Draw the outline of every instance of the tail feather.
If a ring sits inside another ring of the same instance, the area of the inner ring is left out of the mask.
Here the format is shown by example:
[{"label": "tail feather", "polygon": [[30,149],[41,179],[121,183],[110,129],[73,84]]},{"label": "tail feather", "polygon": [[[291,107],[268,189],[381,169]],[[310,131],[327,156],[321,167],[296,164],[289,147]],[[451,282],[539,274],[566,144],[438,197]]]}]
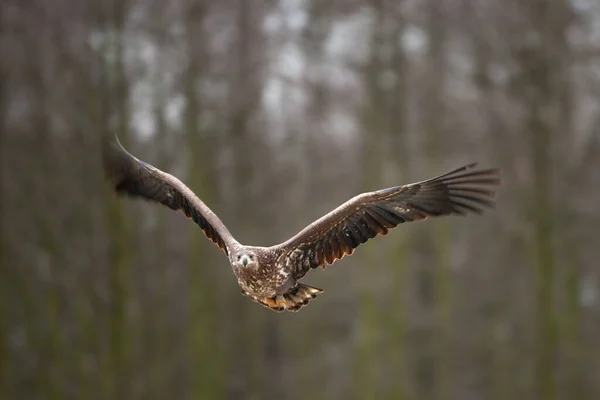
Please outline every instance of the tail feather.
[{"label": "tail feather", "polygon": [[259,298],[251,295],[243,290],[242,293],[253,300],[274,311],[279,312],[285,311],[296,312],[309,303],[313,299],[323,292],[324,290],[299,283],[295,285],[282,295],[274,298],[268,297]]}]

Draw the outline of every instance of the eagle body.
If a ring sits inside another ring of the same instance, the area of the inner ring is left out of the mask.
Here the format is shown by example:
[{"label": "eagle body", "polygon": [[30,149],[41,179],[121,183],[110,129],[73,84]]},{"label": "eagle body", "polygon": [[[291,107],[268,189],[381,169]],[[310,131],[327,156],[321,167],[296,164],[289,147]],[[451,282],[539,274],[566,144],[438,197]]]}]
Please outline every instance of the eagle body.
[{"label": "eagle body", "polygon": [[[297,275],[296,271],[298,251],[287,253],[277,250],[273,251],[269,248],[250,246],[238,246],[230,250],[230,262],[243,294],[255,301],[275,311],[297,311],[322,292],[322,290],[296,282]],[[252,261],[247,265],[241,265],[236,261],[245,255],[252,255]]]},{"label": "eagle body", "polygon": [[[242,290],[250,296],[261,297],[275,297],[283,294],[294,282],[291,272],[286,266],[278,263],[278,254],[273,252],[269,252],[267,247],[241,246],[239,250],[234,253],[231,262],[234,273]],[[249,253],[254,254],[255,262],[245,266],[236,263],[237,258],[236,255],[241,255]]]},{"label": "eagle body", "polygon": [[385,235],[400,224],[425,219],[436,216],[478,214],[494,205],[494,188],[501,183],[501,171],[497,169],[475,169],[476,164],[470,164],[431,179],[401,186],[397,186],[357,195],[309,225],[285,242],[269,247],[246,246],[238,242],[219,218],[198,196],[177,178],[135,157],[126,151],[115,136],[114,140],[108,140],[103,143],[103,161],[106,174],[117,194],[133,196],[156,202],[182,213],[193,221],[203,230],[204,234],[226,254],[243,294],[273,311],[298,311],[324,291],[299,282],[307,272],[318,267],[325,268],[353,252],[361,244],[379,235]]}]

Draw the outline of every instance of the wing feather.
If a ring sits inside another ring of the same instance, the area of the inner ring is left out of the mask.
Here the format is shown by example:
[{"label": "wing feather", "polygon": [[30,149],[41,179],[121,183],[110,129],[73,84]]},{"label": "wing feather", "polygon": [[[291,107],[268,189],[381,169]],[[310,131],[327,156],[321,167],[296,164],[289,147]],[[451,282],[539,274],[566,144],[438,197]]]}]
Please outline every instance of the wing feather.
[{"label": "wing feather", "polygon": [[324,268],[347,255],[351,255],[359,245],[379,235],[385,235],[401,223],[422,220],[432,216],[480,214],[486,209],[494,206],[495,187],[501,184],[501,171],[497,169],[475,169],[476,164],[470,164],[431,179],[406,185],[393,187],[358,195],[309,225],[289,240],[275,247],[284,254],[296,254],[299,249],[302,256],[295,257],[293,273],[296,279],[300,279],[311,269],[319,267]]},{"label": "wing feather", "polygon": [[187,217],[193,220],[203,231],[207,237],[228,255],[228,248],[235,240],[217,215],[207,206],[184,184],[178,179],[139,159],[127,152],[115,136],[114,140],[104,142],[103,157],[105,171],[115,190],[118,194],[139,197],[162,204],[176,211],[180,211]]}]

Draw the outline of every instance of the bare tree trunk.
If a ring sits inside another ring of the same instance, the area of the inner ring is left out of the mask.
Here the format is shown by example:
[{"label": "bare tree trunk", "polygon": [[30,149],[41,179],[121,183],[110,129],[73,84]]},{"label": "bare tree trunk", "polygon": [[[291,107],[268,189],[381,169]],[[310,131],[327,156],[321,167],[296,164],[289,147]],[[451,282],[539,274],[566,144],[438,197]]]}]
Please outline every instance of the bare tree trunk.
[{"label": "bare tree trunk", "polygon": [[[386,44],[383,23],[385,16],[382,1],[376,0],[371,4],[375,13],[376,22],[371,33],[370,44],[370,58],[364,75],[367,97],[362,117],[362,124],[365,132],[369,132],[368,136],[362,136],[362,152],[364,170],[362,187],[362,191],[371,191],[381,186],[381,177],[383,168],[381,155],[384,151],[388,137],[385,91],[379,84],[379,77],[384,69],[378,50]],[[378,345],[381,341],[380,332],[378,328],[381,322],[380,310],[378,293],[374,288],[373,280],[366,280],[358,295],[358,310],[360,321],[358,328],[358,340],[355,361],[355,367],[354,392],[358,394],[360,398],[376,398],[382,396],[379,392],[382,374],[378,360],[380,356]],[[381,241],[374,241],[367,244],[361,254],[361,260],[365,265],[369,265],[370,274],[375,278],[381,269]]]},{"label": "bare tree trunk", "polygon": [[[218,294],[218,275],[211,261],[213,257],[220,256],[197,226],[191,226],[189,260],[191,313],[190,318],[190,342],[193,350],[191,376],[194,398],[218,398],[223,396],[226,387],[225,374],[226,359],[224,346],[219,338],[220,329],[218,317],[225,312]],[[188,168],[188,179],[190,187],[208,204],[213,204],[215,189],[213,165],[215,146],[210,140],[204,117],[208,112],[199,90],[202,82],[208,79],[207,32],[205,25],[209,5],[201,0],[190,2],[187,6],[185,20],[188,64],[183,84],[186,102],[185,121],[189,163]]]},{"label": "bare tree trunk", "polygon": [[[131,339],[129,335],[129,328],[127,310],[131,299],[130,286],[133,260],[132,227],[125,215],[125,203],[111,195],[107,202],[107,217],[110,242],[108,252],[109,268],[108,281],[110,297],[109,335],[110,373],[107,396],[114,398],[126,398],[130,395],[131,369]],[[117,2],[111,6],[106,28],[115,34],[109,48],[115,55],[114,65],[109,66],[108,76],[113,77],[111,84],[111,97],[108,104],[109,116],[113,111],[117,118],[117,130],[120,139],[127,148],[129,141],[129,86],[125,69],[125,23],[128,12],[128,4],[124,2]],[[107,136],[113,134],[108,128]]]},{"label": "bare tree trunk", "polygon": [[[10,307],[12,292],[11,286],[14,281],[13,266],[9,265],[8,239],[5,233],[5,203],[6,197],[4,181],[5,173],[5,152],[8,146],[6,117],[9,104],[8,71],[6,60],[1,60],[0,65],[0,76],[5,77],[0,80],[0,397],[13,398],[15,393],[12,388],[15,371],[11,371],[11,349],[9,343],[11,325],[15,322],[11,317]],[[4,40],[5,30],[5,25],[0,23],[0,41]],[[0,5],[0,10],[4,9],[4,5]]]},{"label": "bare tree trunk", "polygon": [[[557,319],[554,307],[554,295],[555,267],[552,242],[553,223],[551,218],[551,189],[548,154],[550,145],[550,130],[541,119],[541,110],[538,104],[531,104],[529,119],[527,126],[532,133],[531,142],[533,169],[534,179],[533,178],[534,190],[532,199],[533,207],[532,211],[534,226],[534,255],[539,278],[537,297],[539,310],[538,331],[538,357],[536,371],[537,395],[541,398],[549,400],[555,398],[556,360],[556,355],[558,344],[558,332]],[[547,82],[539,82],[543,85],[547,85]]]},{"label": "bare tree trunk", "polygon": [[[450,258],[450,233],[447,219],[432,222],[433,233],[422,232],[421,243],[431,243],[431,247],[423,249],[428,255],[423,257],[427,265],[422,265],[423,288],[431,285],[432,296],[430,306],[431,325],[427,333],[426,353],[421,362],[421,398],[434,398],[439,399],[448,398],[453,389],[450,385],[452,343],[450,334],[452,306],[452,271],[448,262]],[[432,161],[434,165],[439,165],[445,148],[444,138],[446,134],[446,94],[446,77],[448,70],[446,42],[448,31],[445,15],[446,2],[442,0],[428,0],[427,5],[427,31],[428,37],[427,60],[427,83],[425,88],[424,135],[424,149],[428,160]]]},{"label": "bare tree trunk", "polygon": [[[147,371],[143,376],[145,382],[152,383],[143,385],[141,398],[153,398],[159,400],[169,395],[168,382],[170,372],[174,367],[174,353],[172,347],[169,343],[169,337],[168,298],[167,294],[169,278],[168,270],[170,262],[168,255],[168,240],[167,225],[165,221],[165,210],[157,208],[155,212],[156,223],[151,240],[154,245],[153,274],[145,274],[147,278],[145,285],[156,290],[146,292],[142,301],[145,306],[144,330],[146,330],[143,357],[141,368]],[[154,118],[156,126],[156,145],[160,150],[157,159],[157,166],[169,170],[169,157],[166,137],[168,130],[164,115],[165,109],[165,99],[168,95],[157,78],[154,96]]]},{"label": "bare tree trunk", "polygon": [[[254,241],[260,241],[262,224],[256,216],[261,214],[261,203],[253,192],[253,183],[259,182],[257,167],[266,155],[262,142],[263,138],[257,136],[253,124],[259,120],[260,100],[263,83],[263,65],[264,59],[262,34],[259,28],[264,14],[263,6],[253,6],[242,0],[236,0],[235,17],[237,32],[234,51],[236,55],[232,61],[231,80],[228,96],[229,102],[227,130],[226,137],[231,145],[232,155],[232,176],[236,193],[232,203],[230,214],[240,232],[240,237],[252,237]],[[231,347],[231,357],[235,357],[234,384],[229,387],[229,398],[242,398],[250,396],[263,397],[268,386],[281,380],[280,371],[272,369],[270,378],[265,381],[256,366],[263,364],[266,355],[263,339],[266,317],[263,310],[256,308],[256,304],[244,298],[232,311],[235,335],[231,340],[235,340],[235,345]],[[270,333],[274,345],[280,343],[277,330]],[[276,351],[271,348],[267,354]]]},{"label": "bare tree trunk", "polygon": [[[64,390],[60,381],[64,372],[65,363],[61,355],[65,350],[64,336],[61,330],[61,319],[60,288],[62,271],[56,267],[62,263],[59,238],[55,216],[42,209],[33,214],[39,234],[39,240],[38,247],[41,255],[45,257],[48,276],[40,290],[43,295],[44,324],[47,332],[44,336],[36,333],[38,350],[42,356],[42,369],[39,373],[44,393],[51,399],[58,399],[64,397]],[[50,100],[44,77],[43,66],[32,66],[29,74],[31,87],[36,99],[32,113],[32,118],[37,146],[31,149],[37,156],[43,170],[51,170],[54,161],[52,132],[50,128],[48,106]],[[34,192],[38,199],[51,200],[53,196],[52,185],[36,185]],[[57,179],[51,176],[50,180]],[[44,52],[41,56],[43,60]]]},{"label": "bare tree trunk", "polygon": [[[509,378],[511,371],[509,364],[516,352],[507,340],[498,339],[498,331],[504,330],[509,323],[507,300],[502,301],[502,293],[506,291],[508,287],[507,277],[508,269],[504,258],[491,263],[490,279],[497,288],[490,294],[490,299],[481,299],[490,303],[489,308],[489,325],[485,334],[485,347],[484,366],[486,370],[482,385],[490,397],[499,400],[516,397],[513,392],[514,380]],[[481,114],[485,116],[484,130],[492,137],[490,148],[492,165],[503,165],[502,159],[507,152],[503,147],[502,123],[494,108],[496,91],[491,77],[492,55],[493,49],[487,38],[474,33],[480,28],[481,20],[477,20],[470,32],[474,55],[475,67],[473,79],[479,91]],[[469,16],[475,18],[480,11],[475,5],[471,5]]]},{"label": "bare tree trunk", "polygon": [[556,67],[561,65],[561,53],[555,45],[564,36],[564,29],[558,22],[557,18],[562,12],[557,2],[550,3],[540,2],[536,8],[525,6],[525,10],[531,17],[532,22],[530,35],[537,35],[541,40],[522,45],[515,54],[520,68],[519,82],[519,94],[526,109],[524,131],[528,134],[532,176],[532,188],[528,211],[531,216],[533,240],[532,247],[532,258],[537,272],[537,339],[535,375],[535,397],[551,400],[557,397],[557,358],[560,342],[560,323],[556,305],[556,295],[555,288],[557,273],[555,239],[553,180],[555,160],[552,159],[554,137],[554,132],[559,126],[560,114],[555,113],[560,103],[561,92],[562,70]]},{"label": "bare tree trunk", "polygon": [[[585,354],[582,344],[582,313],[580,299],[582,291],[583,265],[581,260],[584,240],[579,232],[583,231],[587,222],[578,215],[572,216],[573,208],[569,207],[554,206],[547,218],[564,222],[569,229],[556,229],[552,232],[555,236],[554,246],[558,248],[557,260],[558,280],[564,282],[564,286],[557,289],[564,294],[564,305],[561,309],[559,332],[560,355],[563,361],[558,363],[558,398],[566,396],[571,400],[581,400],[585,398],[585,375],[584,360]],[[554,72],[556,123],[555,129],[556,135],[552,137],[552,149],[561,148],[573,149],[574,135],[568,134],[576,130],[574,99],[576,87],[572,78],[574,65],[573,48],[569,41],[569,33],[572,28],[574,11],[570,1],[556,0],[550,19],[555,24],[551,29],[551,44],[555,47],[552,54],[551,68]],[[550,161],[553,166],[559,165],[554,174],[554,193],[559,193],[556,198],[556,204],[568,205],[571,199],[571,193],[585,190],[580,178],[583,174],[578,172],[572,180],[570,176],[569,159],[554,156]]]},{"label": "bare tree trunk", "polygon": [[[408,373],[407,344],[407,330],[408,322],[407,313],[409,300],[408,279],[409,257],[412,245],[412,237],[408,235],[397,239],[391,252],[393,264],[389,266],[392,270],[391,276],[395,284],[392,289],[390,304],[395,304],[394,312],[389,317],[390,359],[394,378],[389,395],[392,398],[401,400],[409,397],[411,389],[411,381]],[[405,29],[405,18],[399,5],[396,10],[387,16],[396,27],[388,39],[389,43],[393,43],[394,50],[391,68],[395,72],[396,83],[392,86],[388,96],[388,104],[389,134],[391,138],[390,147],[394,155],[389,157],[393,160],[404,181],[409,181],[411,177],[410,169],[411,155],[409,148],[410,144],[408,138],[408,88],[409,72],[408,63],[403,47],[396,38],[403,37]]]}]

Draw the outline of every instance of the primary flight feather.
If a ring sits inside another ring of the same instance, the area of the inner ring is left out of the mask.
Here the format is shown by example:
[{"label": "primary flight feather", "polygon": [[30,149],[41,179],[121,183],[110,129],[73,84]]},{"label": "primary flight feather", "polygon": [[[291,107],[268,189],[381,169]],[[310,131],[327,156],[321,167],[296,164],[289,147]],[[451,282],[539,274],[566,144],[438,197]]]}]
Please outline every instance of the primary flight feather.
[{"label": "primary flight feather", "polygon": [[104,143],[103,156],[105,171],[117,193],[140,197],[160,203],[184,214],[198,224],[208,238],[224,251],[228,257],[243,294],[274,311],[297,311],[324,291],[298,282],[309,270],[319,267],[325,268],[346,255],[351,255],[357,246],[378,235],[384,235],[401,223],[422,220],[432,216],[476,214],[494,205],[494,188],[501,183],[500,169],[475,169],[476,164],[470,164],[425,181],[359,194],[309,225],[287,241],[270,247],[245,246],[239,243],[215,213],[207,206],[181,180],[138,159],[126,151],[115,136],[115,140]]}]

